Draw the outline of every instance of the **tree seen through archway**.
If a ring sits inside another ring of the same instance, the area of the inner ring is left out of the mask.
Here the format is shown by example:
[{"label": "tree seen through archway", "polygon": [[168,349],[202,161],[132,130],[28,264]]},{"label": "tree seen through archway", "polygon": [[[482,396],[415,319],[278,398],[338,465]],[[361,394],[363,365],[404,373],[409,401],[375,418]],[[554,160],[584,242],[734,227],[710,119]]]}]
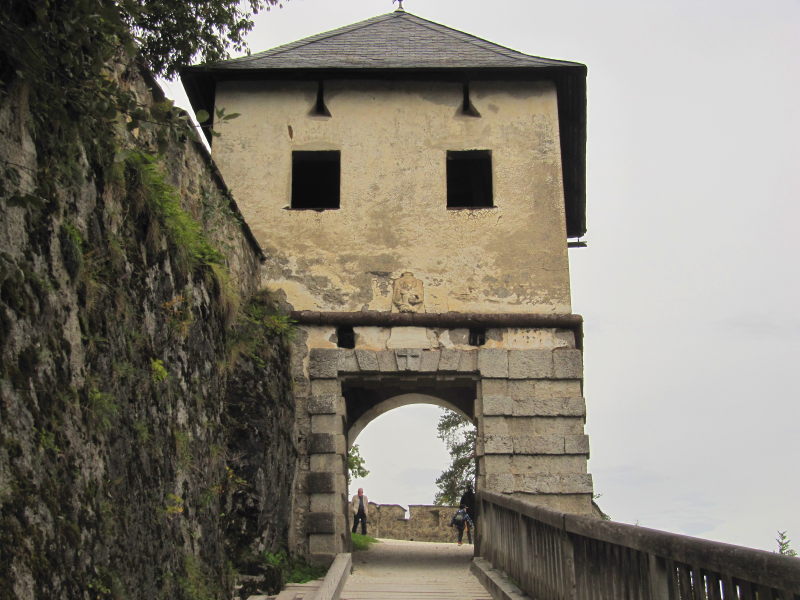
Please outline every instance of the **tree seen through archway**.
[{"label": "tree seen through archway", "polygon": [[364,488],[370,500],[380,504],[398,504],[406,507],[410,504],[457,505],[467,482],[474,483],[475,471],[474,449],[475,439],[475,428],[467,418],[457,412],[428,404],[413,404],[391,410],[372,420],[356,438],[348,453],[348,484],[351,497],[360,486]]},{"label": "tree seen through archway", "polygon": [[437,437],[444,442],[450,455],[451,460],[449,465],[436,480],[437,492],[433,502],[438,505],[457,505],[468,483],[475,487],[476,465],[475,451],[476,435],[476,427],[462,415],[447,409],[442,409],[442,413],[437,424]]},{"label": "tree seen through archway", "polygon": [[[363,487],[370,501],[380,504],[397,504],[406,508],[410,505],[433,505],[438,489],[435,481],[449,466],[451,458],[446,445],[438,435],[438,423],[443,412],[440,407],[425,403],[416,403],[392,409],[372,419],[351,441],[348,462],[355,467],[355,457],[361,457],[360,467],[369,474],[358,474],[349,469],[348,497],[352,497],[359,487]],[[357,456],[353,451],[354,446],[358,447]]]}]

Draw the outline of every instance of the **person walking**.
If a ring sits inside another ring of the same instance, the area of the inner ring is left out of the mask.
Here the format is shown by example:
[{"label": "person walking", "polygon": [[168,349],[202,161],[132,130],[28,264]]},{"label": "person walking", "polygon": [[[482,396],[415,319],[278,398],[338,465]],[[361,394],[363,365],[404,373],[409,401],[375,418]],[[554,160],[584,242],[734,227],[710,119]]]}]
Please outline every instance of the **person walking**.
[{"label": "person walking", "polygon": [[460,499],[460,505],[465,507],[470,518],[473,523],[475,522],[475,496],[472,485],[471,483],[466,483],[465,490]]},{"label": "person walking", "polygon": [[464,505],[461,505],[457,512],[454,515],[451,521],[451,527],[455,527],[458,533],[458,546],[462,545],[463,534],[465,527],[467,527],[468,539],[468,543],[472,543],[471,529],[473,525],[470,517]]},{"label": "person walking", "polygon": [[357,494],[353,496],[351,503],[351,510],[353,514],[353,520],[352,533],[356,533],[357,527],[360,520],[361,525],[361,534],[366,536],[367,532],[368,504],[368,499],[366,495],[364,495],[363,488],[358,488]]},{"label": "person walking", "polygon": [[466,524],[469,543],[472,543],[472,538],[476,520],[475,505],[475,496],[472,485],[469,481],[466,485],[459,504],[465,508],[470,519],[469,523]]}]

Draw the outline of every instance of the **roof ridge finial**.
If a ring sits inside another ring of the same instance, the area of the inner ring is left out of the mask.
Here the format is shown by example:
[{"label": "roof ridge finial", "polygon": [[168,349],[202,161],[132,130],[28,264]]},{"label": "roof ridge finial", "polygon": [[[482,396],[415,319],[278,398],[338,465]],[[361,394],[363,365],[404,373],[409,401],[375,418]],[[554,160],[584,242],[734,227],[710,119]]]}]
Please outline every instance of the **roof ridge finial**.
[{"label": "roof ridge finial", "polygon": [[398,7],[395,11],[404,12],[403,1],[405,0],[392,0],[393,5],[395,3],[399,4],[398,5]]}]

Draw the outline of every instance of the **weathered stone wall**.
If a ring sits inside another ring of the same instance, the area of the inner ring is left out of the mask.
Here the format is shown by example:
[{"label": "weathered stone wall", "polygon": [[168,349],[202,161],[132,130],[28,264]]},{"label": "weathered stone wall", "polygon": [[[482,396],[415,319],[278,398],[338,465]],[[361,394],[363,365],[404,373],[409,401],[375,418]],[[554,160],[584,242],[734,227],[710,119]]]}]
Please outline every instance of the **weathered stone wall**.
[{"label": "weathered stone wall", "polygon": [[451,520],[458,507],[448,506],[426,505],[408,505],[409,518],[405,518],[405,509],[401,506],[393,504],[378,504],[370,503],[370,518],[368,524],[368,534],[374,537],[415,541],[440,542],[452,542],[457,540],[456,531],[450,526]]},{"label": "weathered stone wall", "polygon": [[[182,130],[154,128],[119,135],[119,159],[89,164],[86,153],[56,157],[40,155],[38,141],[28,125],[31,111],[25,85],[18,80],[7,84],[0,106],[0,161],[19,176],[2,179],[0,214],[0,598],[231,598],[231,567],[247,572],[259,552],[276,550],[286,544],[296,451],[293,439],[294,420],[283,322],[266,296],[257,294],[261,257],[208,155]],[[117,75],[144,106],[154,101],[137,68],[120,67]],[[46,195],[43,180],[60,172],[50,161],[57,161],[72,174]],[[224,255],[225,261],[206,260],[196,254],[214,247]]]},{"label": "weathered stone wall", "polygon": [[[461,83],[422,82],[325,81],[325,101],[332,117],[310,115],[316,99],[317,82],[227,82],[217,85],[216,106],[242,115],[224,126],[222,138],[213,144],[214,154],[260,244],[267,250],[266,279],[284,289],[295,310],[349,311],[369,310],[392,311],[392,282],[408,270],[424,284],[423,312],[508,312],[571,313],[556,90],[552,82],[470,82],[470,98],[482,117],[461,115],[462,87]],[[291,203],[292,150],[339,150],[341,154],[341,208],[334,210],[287,210]],[[483,149],[492,151],[494,208],[447,210],[446,165],[447,150]]]}]

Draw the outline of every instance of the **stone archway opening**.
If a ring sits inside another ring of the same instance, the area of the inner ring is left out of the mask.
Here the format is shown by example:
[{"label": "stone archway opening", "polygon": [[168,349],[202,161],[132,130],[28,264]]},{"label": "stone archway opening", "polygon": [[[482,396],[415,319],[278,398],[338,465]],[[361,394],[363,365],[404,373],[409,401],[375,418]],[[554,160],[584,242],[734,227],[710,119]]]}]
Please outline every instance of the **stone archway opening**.
[{"label": "stone archway opening", "polygon": [[[459,499],[465,490],[461,469],[468,469],[470,483],[475,486],[475,419],[473,415],[476,381],[465,380],[451,387],[425,383],[419,387],[440,394],[413,392],[406,381],[397,388],[385,380],[380,386],[343,383],[342,388],[348,411],[346,434],[348,455],[357,444],[357,451],[370,473],[363,478],[353,477],[348,480],[348,498],[353,498],[358,488],[363,487],[370,503],[367,533],[376,537],[414,541],[447,542],[456,540],[450,523]],[[472,468],[459,460],[456,471],[460,475],[452,480],[455,495],[442,488],[438,481],[443,474],[452,472],[453,457],[444,439],[438,436],[438,426],[445,415],[458,415],[472,430]],[[353,515],[348,511],[348,523],[353,526]]]},{"label": "stone archway opening", "polygon": [[349,502],[346,478],[347,447],[368,422],[397,404],[427,396],[468,416],[476,426],[477,490],[485,489],[570,512],[591,511],[591,477],[586,471],[588,440],[583,431],[585,404],[581,394],[581,350],[564,344],[554,332],[551,346],[536,338],[542,347],[506,350],[499,348],[425,350],[417,348],[396,348],[389,350],[310,348],[303,366],[300,389],[304,395],[297,395],[301,458],[296,491],[294,528],[296,544],[305,542],[304,550],[313,561],[330,562],[335,554],[349,547]]}]

